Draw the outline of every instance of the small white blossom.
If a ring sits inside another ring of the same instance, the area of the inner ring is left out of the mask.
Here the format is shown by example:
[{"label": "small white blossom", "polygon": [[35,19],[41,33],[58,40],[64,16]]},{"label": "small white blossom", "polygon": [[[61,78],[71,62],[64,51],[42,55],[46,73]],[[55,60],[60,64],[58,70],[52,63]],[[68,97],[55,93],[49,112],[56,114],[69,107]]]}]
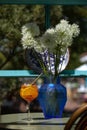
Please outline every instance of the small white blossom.
[{"label": "small white blossom", "polygon": [[44,51],[45,47],[42,43],[42,39],[40,37],[38,40],[37,38],[37,43],[34,48],[38,53],[42,53]]},{"label": "small white blossom", "polygon": [[46,48],[50,49],[54,49],[56,46],[55,32],[56,31],[52,28],[53,29],[48,29],[42,37],[42,42]]},{"label": "small white blossom", "polygon": [[80,31],[78,25],[74,24],[70,25],[72,24],[69,24],[69,22],[65,20],[61,20],[59,24],[57,24],[55,28],[56,32],[56,38],[58,45],[60,45],[67,46],[67,47],[71,45],[73,40],[73,37],[75,37],[79,35]]},{"label": "small white blossom", "polygon": [[79,35],[80,31],[79,26],[76,24],[74,24],[71,26],[71,30],[73,34],[73,37],[75,37]]},{"label": "small white blossom", "polygon": [[37,43],[33,37],[32,37],[31,33],[28,32],[24,35],[23,36],[21,40],[22,45],[24,49],[29,48],[30,48],[34,47]]},{"label": "small white blossom", "polygon": [[35,23],[29,23],[25,24],[22,28],[22,35],[28,32],[29,32],[33,35],[31,36],[39,36],[40,32],[40,30],[37,24]]}]

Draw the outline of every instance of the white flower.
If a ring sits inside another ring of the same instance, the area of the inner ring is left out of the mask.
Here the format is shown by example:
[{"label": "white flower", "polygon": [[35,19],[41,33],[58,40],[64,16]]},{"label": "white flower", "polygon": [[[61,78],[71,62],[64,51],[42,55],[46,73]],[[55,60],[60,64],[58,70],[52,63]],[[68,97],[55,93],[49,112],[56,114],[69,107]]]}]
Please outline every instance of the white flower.
[{"label": "white flower", "polygon": [[30,32],[28,32],[24,34],[21,40],[22,45],[24,49],[29,48],[30,48],[34,47],[37,43],[33,37],[32,36]]},{"label": "white flower", "polygon": [[55,28],[56,32],[56,38],[58,45],[62,45],[67,47],[71,45],[73,40],[73,37],[75,37],[79,35],[80,31],[78,25],[74,24],[70,25],[72,24],[69,24],[69,22],[65,20],[61,20],[59,24],[57,24]]},{"label": "white flower", "polygon": [[44,51],[45,47],[42,43],[42,41],[40,37],[38,40],[37,38],[37,43],[34,48],[38,53],[42,53]]},{"label": "white flower", "polygon": [[55,35],[55,31],[52,27],[52,29],[48,29],[42,37],[42,42],[47,50],[48,47],[48,50],[54,49],[55,48],[57,44],[56,43]]},{"label": "white flower", "polygon": [[57,24],[55,28],[57,30],[61,30],[63,32],[67,30],[65,29],[67,29],[71,26],[67,23],[69,22],[65,20],[61,20],[60,23]]},{"label": "white flower", "polygon": [[29,23],[25,24],[22,28],[22,35],[27,34],[25,33],[29,32],[33,35],[31,36],[39,36],[40,32],[40,30],[37,24],[35,23]]},{"label": "white flower", "polygon": [[79,35],[80,31],[79,26],[76,24],[74,24],[71,26],[71,30],[73,34],[73,37],[75,37]]},{"label": "white flower", "polygon": [[[58,73],[59,73],[61,70],[60,71],[61,67],[59,67],[60,66],[60,60],[61,60],[60,58],[61,58],[62,55],[64,57],[65,54],[66,54],[67,49],[72,44],[74,38],[79,35],[80,32],[79,26],[77,24],[69,24],[69,22],[67,20],[61,20],[60,23],[57,24],[57,25],[55,26],[55,28],[51,28],[46,30],[46,32],[41,37],[36,37],[39,36],[40,32],[39,28],[36,23],[29,23],[23,26],[22,28],[22,39],[21,39],[22,42],[21,43],[22,43],[22,45],[25,50],[26,48],[34,48],[37,52],[39,52],[41,55],[44,55],[42,58],[43,60],[39,62],[42,62],[41,64],[42,66],[41,67],[43,67],[42,69],[43,69],[44,73],[46,72],[46,75],[47,73],[51,73],[54,74],[56,77]],[[48,69],[49,72],[46,72],[47,69]],[[44,68],[47,67],[46,71]],[[45,63],[46,66],[44,66],[44,63]],[[46,52],[48,52],[46,53]],[[44,57],[44,56],[46,56]],[[44,61],[44,63],[43,62]],[[44,54],[45,54],[45,55]],[[52,57],[51,56],[52,56]],[[44,70],[45,70],[45,71]]]}]

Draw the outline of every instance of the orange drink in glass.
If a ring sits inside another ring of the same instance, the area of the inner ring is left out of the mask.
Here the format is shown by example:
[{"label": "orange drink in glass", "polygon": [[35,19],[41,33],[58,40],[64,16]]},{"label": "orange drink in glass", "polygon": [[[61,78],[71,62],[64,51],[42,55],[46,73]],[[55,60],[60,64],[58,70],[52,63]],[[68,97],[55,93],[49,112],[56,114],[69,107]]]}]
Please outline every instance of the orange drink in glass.
[{"label": "orange drink in glass", "polygon": [[[38,89],[36,85],[34,84],[23,84],[20,89],[20,95],[23,99],[27,101],[30,106],[30,104],[35,98],[37,98],[38,94]],[[29,106],[28,108],[28,119],[30,122],[31,119]]]}]

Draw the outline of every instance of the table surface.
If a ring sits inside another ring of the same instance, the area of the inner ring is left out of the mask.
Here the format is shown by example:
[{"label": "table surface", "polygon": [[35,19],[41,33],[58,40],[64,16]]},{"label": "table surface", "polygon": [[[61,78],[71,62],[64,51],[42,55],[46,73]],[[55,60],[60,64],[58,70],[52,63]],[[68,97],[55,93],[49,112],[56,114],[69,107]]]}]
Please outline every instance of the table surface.
[{"label": "table surface", "polygon": [[68,118],[56,118],[48,119],[44,119],[43,113],[31,113],[31,116],[33,119],[31,122],[27,121],[27,113],[22,114],[22,113],[18,114],[13,114],[1,115],[0,118],[0,127],[12,129],[19,130],[64,130],[64,129],[66,122],[70,119]]}]

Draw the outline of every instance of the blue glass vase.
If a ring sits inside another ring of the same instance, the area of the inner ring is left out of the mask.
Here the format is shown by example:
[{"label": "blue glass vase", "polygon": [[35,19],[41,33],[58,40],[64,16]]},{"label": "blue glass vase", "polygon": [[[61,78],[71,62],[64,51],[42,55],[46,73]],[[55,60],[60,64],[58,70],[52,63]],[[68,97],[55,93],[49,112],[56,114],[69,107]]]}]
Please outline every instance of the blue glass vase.
[{"label": "blue glass vase", "polygon": [[44,83],[40,88],[39,90],[39,94],[38,99],[41,107],[44,114],[45,119],[56,118],[61,118],[62,116],[62,115],[66,101],[67,101],[67,96],[66,87],[65,87],[60,83],[60,79],[61,78],[57,77],[57,80],[55,84],[54,83],[50,83],[50,81],[46,79]]}]

